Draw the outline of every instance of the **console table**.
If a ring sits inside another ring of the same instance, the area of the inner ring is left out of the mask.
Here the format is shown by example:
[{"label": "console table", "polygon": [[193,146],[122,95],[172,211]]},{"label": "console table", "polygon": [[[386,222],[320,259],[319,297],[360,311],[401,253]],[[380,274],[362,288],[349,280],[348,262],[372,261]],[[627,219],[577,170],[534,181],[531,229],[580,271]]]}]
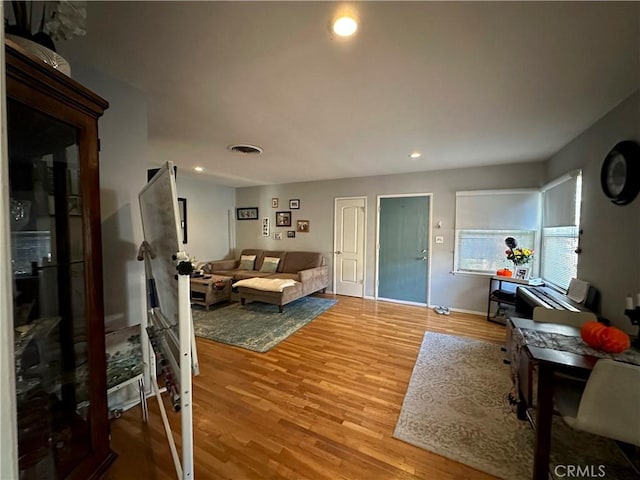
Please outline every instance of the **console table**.
[{"label": "console table", "polygon": [[[191,287],[191,303],[201,305],[208,309],[210,305],[223,301],[229,300],[231,296],[231,289],[232,279],[231,277],[216,275],[206,275],[202,277],[194,277],[190,279]],[[215,287],[217,282],[221,282],[225,285],[221,290]]]},{"label": "console table", "polygon": [[[511,293],[502,289],[503,282],[530,286],[539,286],[544,285],[541,279],[537,278],[527,280],[504,276],[492,275],[489,279],[489,288],[487,312],[487,320],[498,324],[506,325],[506,321],[507,315],[501,316],[498,314],[502,304],[503,305],[515,306],[515,291],[513,294],[513,299],[509,298],[505,295],[501,296],[501,292],[506,294]],[[498,312],[492,315],[491,311],[492,303],[497,303]],[[494,288],[495,282],[497,282],[497,289]]]}]

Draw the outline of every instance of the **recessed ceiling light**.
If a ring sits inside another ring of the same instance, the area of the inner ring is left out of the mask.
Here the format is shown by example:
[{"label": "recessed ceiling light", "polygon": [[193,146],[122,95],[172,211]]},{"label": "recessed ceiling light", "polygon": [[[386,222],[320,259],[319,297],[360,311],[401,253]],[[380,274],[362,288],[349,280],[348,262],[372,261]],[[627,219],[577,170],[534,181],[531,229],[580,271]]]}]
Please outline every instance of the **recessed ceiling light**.
[{"label": "recessed ceiling light", "polygon": [[203,170],[203,167],[197,166],[193,168],[195,169],[194,170],[197,172],[203,172],[204,168]]},{"label": "recessed ceiling light", "polygon": [[416,159],[421,157],[422,155],[422,154],[418,152],[414,152],[409,155],[409,157],[412,159]]},{"label": "recessed ceiling light", "polygon": [[335,34],[339,36],[346,37],[351,36],[357,32],[358,26],[356,19],[350,16],[342,16],[334,21],[333,26],[333,30]]}]

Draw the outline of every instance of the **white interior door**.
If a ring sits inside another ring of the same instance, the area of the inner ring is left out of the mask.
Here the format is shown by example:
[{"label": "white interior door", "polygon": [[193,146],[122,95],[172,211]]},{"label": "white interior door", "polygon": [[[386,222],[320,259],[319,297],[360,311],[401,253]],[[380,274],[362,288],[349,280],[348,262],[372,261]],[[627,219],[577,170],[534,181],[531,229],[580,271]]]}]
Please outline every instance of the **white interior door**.
[{"label": "white interior door", "polygon": [[337,198],[335,202],[334,223],[334,290],[336,294],[360,297],[364,297],[365,251],[365,235],[366,197],[356,198]]}]

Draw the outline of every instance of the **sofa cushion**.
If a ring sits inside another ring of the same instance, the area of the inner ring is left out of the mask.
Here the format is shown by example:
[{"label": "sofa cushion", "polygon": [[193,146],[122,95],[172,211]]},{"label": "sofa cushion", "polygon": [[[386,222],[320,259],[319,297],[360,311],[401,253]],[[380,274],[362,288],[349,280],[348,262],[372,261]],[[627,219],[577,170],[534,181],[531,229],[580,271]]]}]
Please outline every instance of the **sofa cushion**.
[{"label": "sofa cushion", "polygon": [[283,251],[264,251],[262,259],[260,264],[256,266],[256,270],[260,270],[265,258],[269,257],[274,258],[279,258],[280,261],[277,267],[276,272],[282,271],[282,266],[284,262],[287,252]]},{"label": "sofa cushion", "polygon": [[241,255],[240,260],[240,264],[238,268],[240,270],[254,270],[254,268],[256,260],[256,255]]},{"label": "sofa cushion", "polygon": [[323,264],[324,259],[321,253],[317,252],[297,252],[287,252],[284,263],[282,267],[282,272],[287,273],[297,273],[299,271],[317,267]]},{"label": "sofa cushion", "polygon": [[234,279],[237,280],[252,278],[264,277],[268,277],[272,275],[271,273],[262,272],[256,271],[249,271],[237,270],[233,276]]},{"label": "sofa cushion", "polygon": [[255,255],[256,257],[255,263],[253,268],[256,270],[260,270],[259,269],[262,264],[262,261],[264,257],[264,251],[260,249],[243,249],[241,252],[241,256],[244,255]]},{"label": "sofa cushion", "polygon": [[265,256],[261,267],[259,272],[270,273],[275,273],[277,270],[281,258]]}]

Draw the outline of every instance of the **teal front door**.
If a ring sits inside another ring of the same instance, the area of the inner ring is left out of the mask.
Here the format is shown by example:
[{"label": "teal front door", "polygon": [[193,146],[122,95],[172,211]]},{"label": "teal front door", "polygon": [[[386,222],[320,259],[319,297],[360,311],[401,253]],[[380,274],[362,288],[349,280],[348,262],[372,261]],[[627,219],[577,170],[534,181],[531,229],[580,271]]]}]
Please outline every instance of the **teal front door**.
[{"label": "teal front door", "polygon": [[409,196],[405,197],[380,197],[379,223],[378,298],[427,304],[429,252],[429,208],[430,196]]}]

